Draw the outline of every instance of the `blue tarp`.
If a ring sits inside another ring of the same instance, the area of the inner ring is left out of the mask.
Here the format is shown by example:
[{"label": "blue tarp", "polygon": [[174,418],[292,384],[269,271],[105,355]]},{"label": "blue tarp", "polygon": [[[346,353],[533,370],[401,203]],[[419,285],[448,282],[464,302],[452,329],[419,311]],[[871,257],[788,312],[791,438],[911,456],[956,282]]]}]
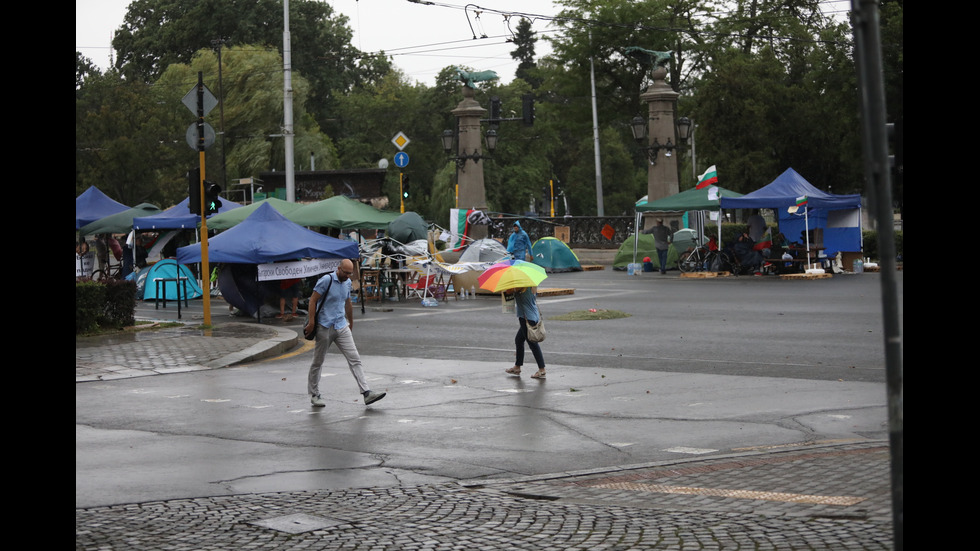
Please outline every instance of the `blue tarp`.
[{"label": "blue tarp", "polygon": [[[155,215],[133,218],[133,229],[140,231],[148,231],[174,229],[196,229],[201,220],[201,216],[189,213],[189,199],[185,198],[181,203]],[[216,214],[223,213],[241,207],[241,205],[222,198],[222,206]]]},{"label": "blue tarp", "polygon": [[128,210],[128,207],[110,198],[93,185],[76,198],[76,230],[87,224],[114,214]]},{"label": "blue tarp", "polygon": [[173,279],[180,277],[186,277],[186,287],[181,283],[180,296],[183,300],[185,291],[188,299],[195,299],[203,296],[203,291],[197,283],[193,274],[185,265],[178,265],[174,259],[164,259],[141,271],[137,277],[137,287],[142,289],[141,296],[143,300],[152,300],[159,298],[169,300],[177,300],[177,281],[166,281],[161,284],[161,296],[157,297],[157,285],[154,281],[155,278]]},{"label": "blue tarp", "polygon": [[[239,224],[209,239],[208,255],[210,263],[264,264],[280,261],[291,261],[303,258],[346,258],[355,259],[359,257],[359,250],[356,243],[341,240],[317,233],[291,222],[269,204],[263,204]],[[179,248],[177,252],[177,262],[184,264],[201,262],[201,247],[198,243]]]},{"label": "blue tarp", "polygon": [[[737,198],[721,197],[721,207],[725,209],[768,208],[776,210],[779,220],[779,229],[789,240],[806,244],[801,234],[807,227],[811,230],[818,228],[823,229],[823,244],[829,257],[835,255],[838,251],[855,252],[861,251],[861,222],[860,218],[861,198],[859,194],[845,195],[829,194],[814,187],[793,169],[791,167],[765,187]],[[807,196],[806,219],[802,207],[797,214],[789,214],[786,209],[797,204],[797,198]]]}]

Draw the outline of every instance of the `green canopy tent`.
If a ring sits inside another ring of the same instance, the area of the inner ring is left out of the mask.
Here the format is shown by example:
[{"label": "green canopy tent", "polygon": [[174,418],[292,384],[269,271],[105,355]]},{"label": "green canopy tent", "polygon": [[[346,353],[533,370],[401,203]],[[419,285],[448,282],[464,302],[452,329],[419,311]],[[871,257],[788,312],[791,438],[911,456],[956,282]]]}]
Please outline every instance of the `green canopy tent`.
[{"label": "green canopy tent", "polygon": [[[721,211],[721,197],[733,198],[742,196],[742,194],[717,186],[707,186],[700,189],[694,188],[651,202],[645,196],[636,202],[636,228],[640,227],[642,212],[687,212],[691,211],[699,213],[694,222],[698,245],[702,243],[705,230],[703,211]],[[718,223],[719,247],[721,243],[721,218],[719,215]]]},{"label": "green canopy tent", "polygon": [[386,229],[390,223],[400,216],[399,213],[383,211],[344,196],[335,196],[316,203],[304,205],[300,208],[285,214],[288,219],[301,226],[314,227],[324,227],[342,229]]},{"label": "green canopy tent", "polygon": [[267,202],[281,214],[285,216],[294,211],[300,209],[303,205],[282,200],[275,198],[267,198],[267,199],[244,206],[225,212],[221,212],[210,217],[207,221],[207,226],[209,230],[226,230],[235,226],[243,221],[257,209]]},{"label": "green canopy tent", "polygon": [[102,218],[84,225],[78,231],[81,236],[97,234],[111,234],[128,233],[133,231],[133,219],[137,217],[142,217],[151,216],[160,212],[160,208],[155,205],[148,203],[142,203],[134,207]]}]

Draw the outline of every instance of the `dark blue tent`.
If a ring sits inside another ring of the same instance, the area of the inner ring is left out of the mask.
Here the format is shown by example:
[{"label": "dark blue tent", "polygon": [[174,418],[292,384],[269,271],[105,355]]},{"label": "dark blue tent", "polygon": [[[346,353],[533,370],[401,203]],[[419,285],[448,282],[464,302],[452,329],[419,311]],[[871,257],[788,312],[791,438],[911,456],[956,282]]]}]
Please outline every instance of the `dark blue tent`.
[{"label": "dark blue tent", "polygon": [[76,198],[76,230],[87,224],[114,214],[128,210],[128,207],[110,198],[93,185]]},{"label": "dark blue tent", "polygon": [[861,198],[859,194],[847,195],[836,195],[824,192],[816,188],[793,169],[789,168],[769,184],[757,190],[739,197],[721,197],[720,206],[724,209],[742,209],[761,208],[780,209],[784,210],[788,207],[796,205],[796,199],[802,196],[807,196],[809,208],[825,208],[829,210],[840,209],[859,209],[861,205]]},{"label": "dark blue tent", "polygon": [[[147,231],[177,229],[196,229],[201,220],[201,216],[189,213],[189,199],[185,198],[181,203],[155,215],[133,218],[133,229],[139,231]],[[242,206],[226,199],[222,199],[222,205],[217,214],[229,211]]]},{"label": "dark blue tent", "polygon": [[[269,204],[263,204],[239,224],[209,239],[209,262],[222,263],[261,264],[282,261],[291,261],[302,258],[346,258],[355,259],[360,256],[357,244],[317,233],[291,222]],[[201,248],[200,243],[179,248],[177,252],[177,260],[181,265],[201,262]]]},{"label": "dark blue tent", "polygon": [[[727,209],[773,208],[778,214],[780,231],[790,240],[802,242],[801,233],[807,228],[811,229],[823,228],[823,244],[828,255],[833,256],[837,251],[854,252],[861,251],[861,222],[860,218],[861,198],[859,194],[845,195],[836,195],[824,192],[814,187],[793,169],[789,168],[772,182],[764,187],[740,197],[721,197],[720,208]],[[786,209],[797,204],[797,198],[806,196],[806,219],[802,207],[797,214],[788,213]]]}]

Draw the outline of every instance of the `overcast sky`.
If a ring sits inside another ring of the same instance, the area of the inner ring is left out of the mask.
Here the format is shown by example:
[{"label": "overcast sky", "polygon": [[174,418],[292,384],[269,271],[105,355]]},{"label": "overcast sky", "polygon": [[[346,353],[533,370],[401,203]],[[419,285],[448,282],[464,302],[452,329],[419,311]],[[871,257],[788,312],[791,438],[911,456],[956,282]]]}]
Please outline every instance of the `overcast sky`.
[{"label": "overcast sky", "polygon": [[[360,50],[369,53],[383,50],[392,56],[394,64],[406,73],[411,80],[433,85],[439,70],[450,65],[465,65],[478,70],[495,70],[503,83],[511,82],[517,63],[509,56],[515,45],[506,41],[510,33],[505,17],[496,11],[553,16],[558,12],[550,0],[496,0],[484,3],[496,12],[477,12],[472,5],[452,2],[423,5],[405,0],[327,0],[336,11],[349,17],[349,26],[354,32],[352,45]],[[121,25],[130,0],[76,0],[76,49],[103,69],[109,66],[112,33]],[[541,39],[536,45],[537,58],[551,51],[547,44]],[[538,32],[549,32],[547,21],[538,21],[533,25]],[[510,27],[516,31],[517,19],[510,21]],[[293,43],[294,50],[303,46]]]}]

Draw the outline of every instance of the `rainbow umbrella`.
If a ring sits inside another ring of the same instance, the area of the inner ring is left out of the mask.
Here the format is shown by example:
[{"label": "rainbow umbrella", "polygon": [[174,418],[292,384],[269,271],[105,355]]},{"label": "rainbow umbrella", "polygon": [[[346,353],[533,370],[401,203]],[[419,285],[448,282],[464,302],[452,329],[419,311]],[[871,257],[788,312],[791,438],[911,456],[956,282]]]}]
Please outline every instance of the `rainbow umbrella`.
[{"label": "rainbow umbrella", "polygon": [[546,272],[543,267],[533,263],[520,260],[508,260],[494,264],[478,277],[480,288],[494,292],[500,292],[508,289],[534,287],[540,284],[547,276]]}]

